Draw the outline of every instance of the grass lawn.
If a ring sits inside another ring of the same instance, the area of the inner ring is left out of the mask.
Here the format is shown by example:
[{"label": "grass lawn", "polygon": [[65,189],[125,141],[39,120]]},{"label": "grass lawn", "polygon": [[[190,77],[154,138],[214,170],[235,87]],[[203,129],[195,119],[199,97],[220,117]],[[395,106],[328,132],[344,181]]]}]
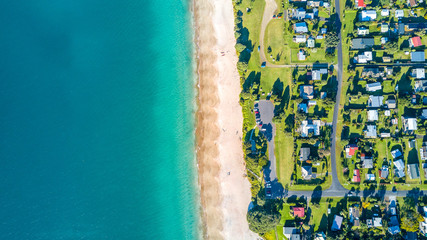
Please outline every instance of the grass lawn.
[{"label": "grass lawn", "polygon": [[293,135],[289,134],[284,134],[284,128],[285,124],[281,123],[276,125],[275,148],[275,152],[277,168],[277,174],[279,182],[281,182],[283,186],[290,185],[292,173],[294,168],[294,157],[291,155],[294,151]]},{"label": "grass lawn", "polygon": [[[269,62],[277,64],[284,64],[288,60],[289,50],[285,45],[284,33],[284,23],[283,19],[274,19],[269,22],[266,31],[264,41],[265,45],[264,50],[265,50],[265,54]],[[271,49],[271,53],[268,53],[269,46]],[[275,62],[270,57],[272,54]]]}]

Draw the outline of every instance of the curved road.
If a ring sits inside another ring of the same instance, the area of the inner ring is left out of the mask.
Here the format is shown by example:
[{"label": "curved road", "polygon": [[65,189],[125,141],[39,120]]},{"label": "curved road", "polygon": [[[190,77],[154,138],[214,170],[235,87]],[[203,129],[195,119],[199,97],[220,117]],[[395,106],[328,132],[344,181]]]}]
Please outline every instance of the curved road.
[{"label": "curved road", "polygon": [[277,4],[276,4],[275,0],[265,0],[266,4],[265,5],[264,12],[261,25],[260,40],[260,45],[259,43],[260,49],[260,57],[261,63],[266,61],[266,66],[271,67],[275,66],[274,65],[269,63],[266,59],[265,53],[264,50],[264,41],[265,31],[267,27],[268,24],[272,18],[277,8]]}]

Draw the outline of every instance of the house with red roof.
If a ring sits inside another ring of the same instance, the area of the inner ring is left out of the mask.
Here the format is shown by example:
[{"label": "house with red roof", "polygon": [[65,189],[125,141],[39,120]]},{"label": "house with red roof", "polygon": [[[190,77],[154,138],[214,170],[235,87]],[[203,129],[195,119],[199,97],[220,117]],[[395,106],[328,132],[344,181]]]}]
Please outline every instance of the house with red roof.
[{"label": "house with red roof", "polygon": [[409,43],[410,43],[410,47],[418,47],[423,45],[421,41],[421,38],[418,36],[410,38]]},{"label": "house with red roof", "polygon": [[293,207],[293,211],[294,217],[304,218],[305,214],[305,211],[303,207]]},{"label": "house with red roof", "polygon": [[355,183],[360,183],[360,170],[358,169],[354,169],[353,173],[353,177],[352,182]]},{"label": "house with red roof", "polygon": [[355,0],[355,6],[358,8],[365,8],[366,7],[366,3],[365,5],[364,0]]},{"label": "house with red roof", "polygon": [[348,158],[352,158],[357,150],[358,150],[358,146],[355,144],[350,144],[345,147],[346,157]]}]

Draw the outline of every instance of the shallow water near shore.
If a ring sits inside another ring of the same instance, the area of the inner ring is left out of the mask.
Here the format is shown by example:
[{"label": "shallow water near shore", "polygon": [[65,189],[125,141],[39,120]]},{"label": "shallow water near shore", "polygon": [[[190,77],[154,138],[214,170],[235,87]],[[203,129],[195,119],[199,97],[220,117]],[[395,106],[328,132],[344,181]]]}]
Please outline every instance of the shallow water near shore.
[{"label": "shallow water near shore", "polygon": [[3,2],[0,16],[4,34],[0,38],[1,63],[0,80],[0,130],[2,134],[0,145],[0,205],[0,240],[93,239],[135,240],[140,239],[197,239],[199,235],[199,209],[194,148],[194,58],[190,2],[176,0],[154,1],[117,1],[84,0],[64,1],[17,1]]}]

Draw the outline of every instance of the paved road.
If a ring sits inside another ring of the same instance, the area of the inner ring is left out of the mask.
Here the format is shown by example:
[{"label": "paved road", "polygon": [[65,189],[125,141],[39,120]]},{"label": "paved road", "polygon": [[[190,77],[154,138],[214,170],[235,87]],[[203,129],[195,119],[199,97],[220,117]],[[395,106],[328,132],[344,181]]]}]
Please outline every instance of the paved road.
[{"label": "paved road", "polygon": [[272,102],[268,100],[262,100],[258,102],[258,106],[260,113],[260,117],[263,124],[262,128],[265,135],[268,141],[268,155],[270,162],[269,167],[264,170],[264,175],[266,182],[271,181],[277,180],[276,167],[276,161],[274,151],[274,147],[275,147],[274,143],[275,127],[272,121],[274,114],[274,106]]},{"label": "paved road", "polygon": [[403,66],[419,67],[423,67],[427,66],[427,63],[394,63],[390,64],[352,64],[352,66],[359,67],[379,67],[386,66],[384,67],[390,66],[388,67]]}]

